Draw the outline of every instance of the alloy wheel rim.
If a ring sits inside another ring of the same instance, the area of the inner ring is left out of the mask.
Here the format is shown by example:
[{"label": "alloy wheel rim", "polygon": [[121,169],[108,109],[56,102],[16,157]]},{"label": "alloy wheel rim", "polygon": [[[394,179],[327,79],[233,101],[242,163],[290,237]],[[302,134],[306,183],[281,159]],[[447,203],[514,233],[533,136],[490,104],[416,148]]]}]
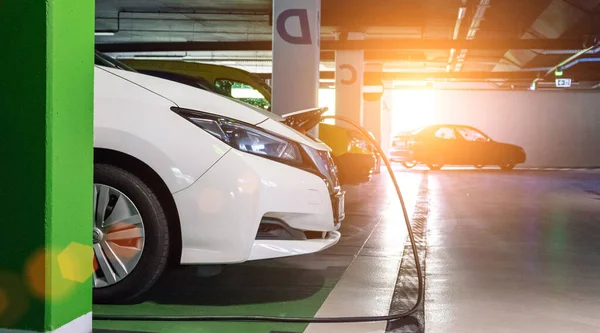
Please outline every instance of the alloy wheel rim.
[{"label": "alloy wheel rim", "polygon": [[135,268],[139,262],[144,249],[145,239],[145,230],[143,221],[138,209],[128,197],[120,191],[111,186],[100,184],[94,184],[94,191],[93,210],[94,214],[93,223],[93,237],[94,265],[93,284],[94,288],[108,287],[119,282],[128,276]]}]

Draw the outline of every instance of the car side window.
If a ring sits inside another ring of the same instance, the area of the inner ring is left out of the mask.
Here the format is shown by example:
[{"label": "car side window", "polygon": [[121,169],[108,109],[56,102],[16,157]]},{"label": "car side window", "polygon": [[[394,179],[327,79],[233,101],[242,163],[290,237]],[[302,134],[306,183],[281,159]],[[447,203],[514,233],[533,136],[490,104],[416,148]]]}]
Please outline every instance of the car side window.
[{"label": "car side window", "polygon": [[486,136],[479,132],[475,130],[468,128],[463,128],[458,128],[457,130],[462,137],[466,140],[468,141],[479,142],[484,142],[488,140]]},{"label": "car side window", "polygon": [[270,106],[270,104],[266,98],[260,92],[249,85],[244,83],[232,80],[226,79],[217,79],[215,82],[215,86],[220,89],[226,92],[230,96],[234,98],[257,107],[264,109],[268,109]]},{"label": "car side window", "polygon": [[442,127],[437,130],[434,135],[436,138],[448,140],[455,140],[456,138],[456,136],[454,130],[451,128],[446,127]]}]

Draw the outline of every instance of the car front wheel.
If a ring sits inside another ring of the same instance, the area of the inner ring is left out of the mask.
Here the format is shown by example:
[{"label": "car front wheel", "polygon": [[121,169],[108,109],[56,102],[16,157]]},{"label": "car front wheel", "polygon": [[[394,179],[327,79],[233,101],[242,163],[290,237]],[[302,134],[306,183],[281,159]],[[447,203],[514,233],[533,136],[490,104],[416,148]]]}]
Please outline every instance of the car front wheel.
[{"label": "car front wheel", "polygon": [[95,164],[94,171],[93,263],[95,271],[93,275],[93,297],[95,303],[125,303],[135,300],[154,285],[165,269],[169,252],[169,235],[166,217],[159,200],[150,188],[140,179],[128,171],[106,164]]},{"label": "car front wheel", "polygon": [[433,161],[427,164],[430,170],[436,171],[441,169],[444,165],[444,160],[441,156],[433,159]]},{"label": "car front wheel", "polygon": [[501,163],[500,165],[499,165],[502,170],[507,171],[513,170],[513,168],[517,165],[509,158],[505,158]]}]

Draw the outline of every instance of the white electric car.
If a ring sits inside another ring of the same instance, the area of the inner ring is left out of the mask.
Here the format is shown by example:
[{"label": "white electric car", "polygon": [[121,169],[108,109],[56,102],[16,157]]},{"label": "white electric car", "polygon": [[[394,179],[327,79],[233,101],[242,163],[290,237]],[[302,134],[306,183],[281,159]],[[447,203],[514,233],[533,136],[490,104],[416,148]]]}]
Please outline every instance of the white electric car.
[{"label": "white electric car", "polygon": [[[95,70],[94,155],[94,219],[93,240],[95,272],[93,278],[95,302],[124,302],[137,298],[155,284],[170,259],[181,264],[224,264],[313,253],[334,245],[341,238],[337,230],[343,217],[343,193],[340,189],[336,171],[327,146],[282,123],[285,119],[212,93],[170,81],[123,70],[97,55]],[[291,125],[300,121],[287,119]]]}]

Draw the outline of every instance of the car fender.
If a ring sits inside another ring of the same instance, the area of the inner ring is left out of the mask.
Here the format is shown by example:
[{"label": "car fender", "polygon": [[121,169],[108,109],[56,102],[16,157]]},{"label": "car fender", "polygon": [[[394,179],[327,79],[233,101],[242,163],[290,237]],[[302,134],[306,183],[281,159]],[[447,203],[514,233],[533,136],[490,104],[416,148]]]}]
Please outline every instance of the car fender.
[{"label": "car fender", "polygon": [[136,158],[151,167],[163,180],[172,193],[182,190],[190,186],[228,151],[230,147],[170,110],[174,103],[168,99],[102,69],[96,68],[95,74],[94,119],[94,148],[101,148],[121,152]]}]

